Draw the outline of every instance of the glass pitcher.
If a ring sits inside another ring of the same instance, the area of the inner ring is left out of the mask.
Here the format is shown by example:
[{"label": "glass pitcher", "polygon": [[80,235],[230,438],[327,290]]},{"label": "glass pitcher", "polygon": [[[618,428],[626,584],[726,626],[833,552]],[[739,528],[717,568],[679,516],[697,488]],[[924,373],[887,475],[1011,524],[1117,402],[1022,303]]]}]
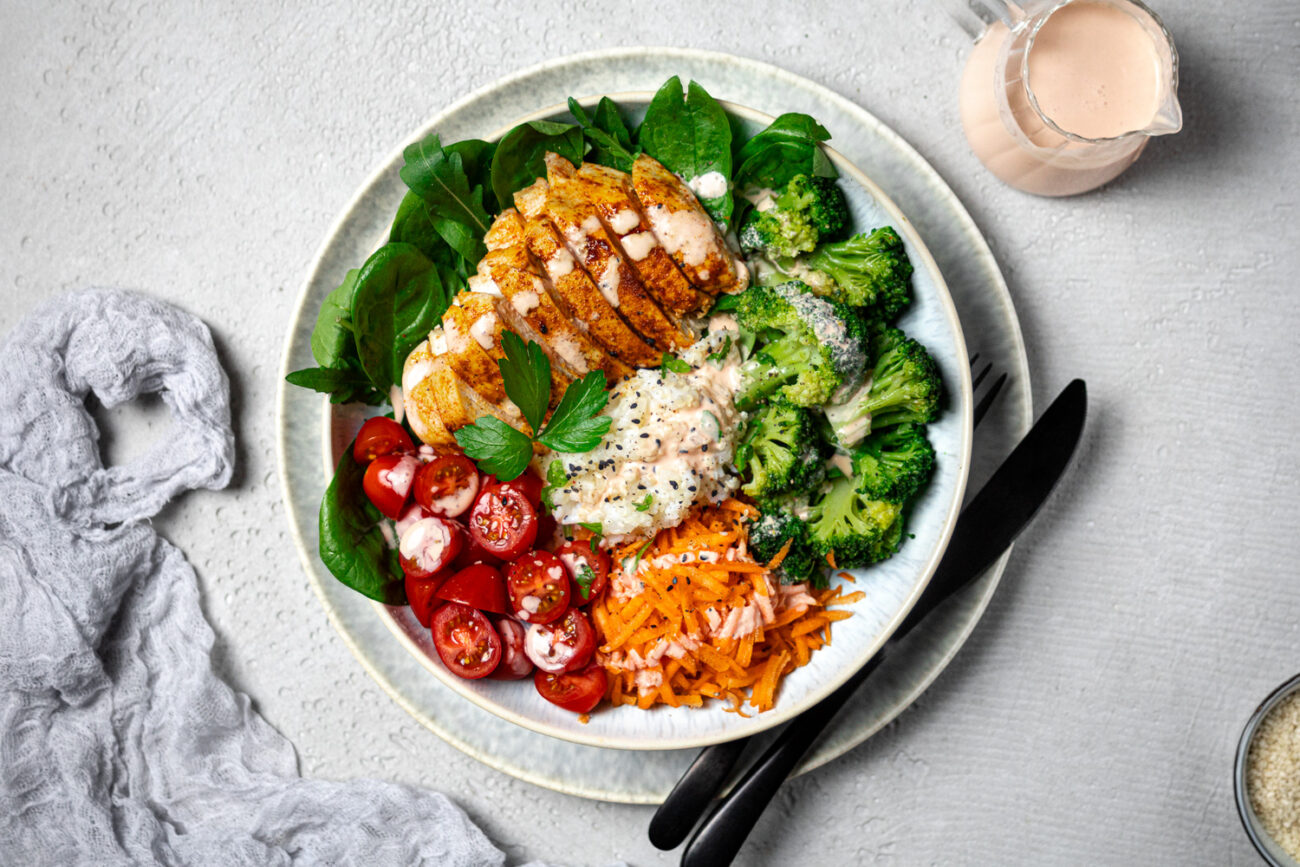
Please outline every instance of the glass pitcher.
[{"label": "glass pitcher", "polygon": [[963,126],[972,149],[990,171],[1013,187],[1038,195],[1065,196],[1092,190],[1115,178],[1137,159],[1152,136],[1177,132],[1183,123],[1177,98],[1178,58],[1172,39],[1155,13],[1136,0],[1027,0],[1022,7],[997,0],[952,0],[948,8],[976,41],[963,74],[961,96]]}]

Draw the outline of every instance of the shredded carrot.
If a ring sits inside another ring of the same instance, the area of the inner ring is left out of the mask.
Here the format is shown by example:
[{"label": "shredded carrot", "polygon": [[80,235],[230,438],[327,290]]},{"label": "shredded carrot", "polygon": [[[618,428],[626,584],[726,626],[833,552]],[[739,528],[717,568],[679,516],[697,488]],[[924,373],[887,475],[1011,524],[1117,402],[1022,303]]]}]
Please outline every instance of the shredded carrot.
[{"label": "shredded carrot", "polygon": [[768,563],[766,567],[769,570],[774,570],[779,567],[787,555],[794,539],[792,535],[791,538],[787,539],[773,558]]},{"label": "shredded carrot", "polygon": [[702,707],[707,699],[726,700],[729,710],[746,717],[745,705],[761,713],[774,707],[783,677],[809,662],[813,651],[829,642],[830,624],[851,615],[847,610],[827,611],[827,606],[852,602],[865,597],[861,591],[845,594],[839,589],[808,589],[786,608],[773,571],[790,551],[788,542],[767,565],[756,562],[748,552],[748,523],[758,516],[756,508],[731,499],[691,514],[679,526],[662,531],[648,544],[637,540],[614,548],[615,571],[608,591],[591,607],[602,663],[610,675],[607,695],[613,705],[632,704],[645,710],[656,705]]}]

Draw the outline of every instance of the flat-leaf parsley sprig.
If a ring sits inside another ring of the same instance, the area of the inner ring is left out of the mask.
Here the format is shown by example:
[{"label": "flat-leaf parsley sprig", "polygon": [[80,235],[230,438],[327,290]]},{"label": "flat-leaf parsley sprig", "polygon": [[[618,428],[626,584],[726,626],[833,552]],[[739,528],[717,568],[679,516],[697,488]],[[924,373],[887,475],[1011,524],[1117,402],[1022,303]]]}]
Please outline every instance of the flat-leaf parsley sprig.
[{"label": "flat-leaf parsley sprig", "polygon": [[546,425],[542,424],[549,401],[551,368],[549,360],[535,341],[525,343],[517,334],[507,331],[502,334],[504,357],[497,360],[507,396],[519,409],[530,429],[537,433],[531,436],[492,416],[482,416],[474,423],[455,432],[455,438],[467,456],[475,460],[483,470],[503,481],[513,480],[524,472],[532,458],[534,441],[556,452],[579,453],[593,450],[609,430],[613,419],[599,414],[608,403],[604,371],[592,370],[583,379],[570,383]]}]

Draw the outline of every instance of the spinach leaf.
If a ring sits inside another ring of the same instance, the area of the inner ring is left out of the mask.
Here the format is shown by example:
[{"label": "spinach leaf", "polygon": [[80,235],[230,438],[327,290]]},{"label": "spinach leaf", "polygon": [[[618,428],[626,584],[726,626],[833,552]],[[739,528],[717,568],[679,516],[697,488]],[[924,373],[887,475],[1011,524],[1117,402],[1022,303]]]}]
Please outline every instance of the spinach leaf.
[{"label": "spinach leaf", "polygon": [[594,120],[575,99],[569,97],[568,104],[570,112],[583,128],[583,132],[590,149],[585,156],[585,160],[630,173],[634,160],[641,150],[632,144],[631,135],[615,103],[607,97],[602,97],[596,108]]},{"label": "spinach leaf", "polygon": [[439,236],[473,267],[486,251],[482,238],[492,222],[483,204],[483,187],[472,185],[466,170],[466,153],[470,155],[471,168],[483,159],[484,151],[476,147],[444,149],[435,133],[408,147],[404,152],[405,164],[400,172],[402,179],[426,204],[428,219]]},{"label": "spinach leaf", "polygon": [[332,403],[360,402],[376,405],[383,403],[383,398],[374,389],[367,375],[358,367],[341,368],[327,367],[317,367],[293,371],[285,377],[290,384],[329,394]]},{"label": "spinach leaf", "polygon": [[735,189],[739,191],[755,188],[783,189],[792,177],[798,174],[837,178],[837,172],[819,143],[830,139],[830,133],[809,115],[790,112],[777,118],[765,129],[743,144],[736,155]]},{"label": "spinach leaf", "polygon": [[[688,181],[718,171],[729,183],[732,176],[732,133],[728,117],[719,104],[696,82],[692,81],[684,94],[679,77],[674,76],[667,81],[653,97],[638,133],[641,147],[666,167]],[[732,214],[733,202],[731,193],[700,201],[716,222],[726,223]]]},{"label": "spinach leaf", "polygon": [[321,367],[339,367],[350,355],[355,357],[351,324],[351,305],[356,286],[359,269],[348,270],[341,285],[332,291],[323,301],[311,339],[311,346],[313,357]]},{"label": "spinach leaf", "polygon": [[401,370],[407,356],[438,322],[450,303],[451,296],[443,287],[434,263],[412,244],[393,242],[382,247],[361,267],[352,304],[352,321],[360,365],[380,393],[386,395],[400,380]]},{"label": "spinach leaf", "polygon": [[356,462],[350,445],[340,458],[334,477],[324,494],[319,515],[319,552],[323,563],[340,582],[372,599],[391,605],[400,605],[406,601],[398,551],[389,547],[380,528],[382,516],[365,495],[362,484],[365,468]]},{"label": "spinach leaf", "polygon": [[544,156],[550,150],[578,165],[582,160],[585,148],[582,128],[575,125],[544,121],[530,121],[515,127],[502,138],[492,158],[491,173],[491,185],[498,201],[503,204],[511,203],[514,192],[528,186],[537,179],[546,176]]},{"label": "spinach leaf", "polygon": [[408,243],[416,247],[434,263],[444,288],[451,297],[467,289],[468,271],[465,260],[436,232],[424,201],[414,191],[408,191],[401,202],[389,234],[389,241]]}]

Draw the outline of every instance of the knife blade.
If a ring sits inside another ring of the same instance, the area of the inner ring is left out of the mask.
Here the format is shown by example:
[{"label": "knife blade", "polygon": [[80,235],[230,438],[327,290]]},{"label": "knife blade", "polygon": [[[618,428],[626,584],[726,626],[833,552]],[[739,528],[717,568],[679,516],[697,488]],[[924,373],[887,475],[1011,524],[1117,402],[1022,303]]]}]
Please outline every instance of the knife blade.
[{"label": "knife blade", "polygon": [[[1082,433],[1086,416],[1086,384],[1077,378],[1063,390],[976,496],[963,509],[942,560],[914,608],[877,654],[831,695],[792,721],[731,792],[714,808],[683,851],[682,867],[717,867],[730,863],[775,793],[841,707],[895,649],[902,639],[933,610],[976,578],[1006,549],[1036,514],[1067,467]],[[692,767],[709,765],[705,754],[713,747],[705,749]],[[697,780],[691,792],[698,797],[703,785]],[[718,777],[713,792],[724,782]]]}]

